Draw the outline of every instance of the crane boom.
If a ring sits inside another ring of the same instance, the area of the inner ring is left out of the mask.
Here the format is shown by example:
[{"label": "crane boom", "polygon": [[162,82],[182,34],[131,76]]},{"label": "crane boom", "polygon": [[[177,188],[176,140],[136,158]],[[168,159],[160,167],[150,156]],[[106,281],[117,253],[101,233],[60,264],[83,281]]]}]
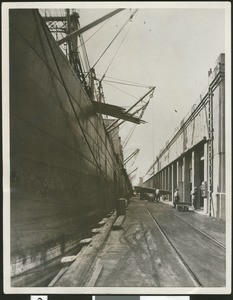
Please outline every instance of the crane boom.
[{"label": "crane boom", "polygon": [[132,171],[127,175],[129,176],[139,168],[137,167]]},{"label": "crane boom", "polygon": [[132,153],[124,160],[124,164],[125,164],[130,160],[137,154],[139,153],[140,149],[137,149]]},{"label": "crane boom", "polygon": [[[153,92],[155,88],[156,87],[151,87],[151,89],[143,96],[134,104],[125,112],[128,113],[130,111],[139,103],[148,95],[152,93],[153,93]],[[111,125],[107,127],[107,131],[109,131],[119,120],[120,119],[116,119]]]},{"label": "crane boom", "polygon": [[71,37],[75,35],[79,35],[95,26],[109,18],[120,12],[125,9],[117,9],[113,11],[98,19],[81,28],[78,29],[69,34],[65,37],[61,39],[57,42],[59,46],[65,42]]}]

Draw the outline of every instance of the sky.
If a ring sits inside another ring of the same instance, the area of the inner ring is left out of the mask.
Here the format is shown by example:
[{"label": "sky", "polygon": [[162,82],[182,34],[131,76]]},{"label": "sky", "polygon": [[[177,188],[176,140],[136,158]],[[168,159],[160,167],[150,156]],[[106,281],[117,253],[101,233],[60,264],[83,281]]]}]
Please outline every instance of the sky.
[{"label": "sky", "polygon": [[[200,94],[205,92],[208,85],[208,70],[214,67],[215,62],[220,54],[225,52],[225,12],[223,8],[155,8],[140,8],[118,37],[96,65],[94,70],[100,79],[110,64],[109,68],[106,74],[106,79],[110,77],[156,87],[153,97],[143,117],[147,124],[137,125],[129,141],[123,150],[126,158],[139,147],[140,151],[135,162],[131,160],[127,165],[128,173],[138,167],[133,180],[133,185],[138,185],[140,176],[147,180],[149,175],[145,176],[153,161],[165,144],[173,135],[175,129],[190,110],[192,105],[200,99]],[[126,9],[110,19],[104,24],[98,25],[84,34],[84,40],[90,39],[85,43],[91,67],[93,66],[124,23],[128,20],[134,9]],[[128,107],[132,105],[147,92],[149,88],[142,88],[116,84],[103,81],[103,87],[105,95],[105,102],[113,104]],[[85,25],[113,10],[113,9],[89,9],[79,9],[81,26]],[[127,137],[133,125],[127,122],[120,129],[120,135],[123,142]],[[125,92],[119,91],[118,88]]]}]

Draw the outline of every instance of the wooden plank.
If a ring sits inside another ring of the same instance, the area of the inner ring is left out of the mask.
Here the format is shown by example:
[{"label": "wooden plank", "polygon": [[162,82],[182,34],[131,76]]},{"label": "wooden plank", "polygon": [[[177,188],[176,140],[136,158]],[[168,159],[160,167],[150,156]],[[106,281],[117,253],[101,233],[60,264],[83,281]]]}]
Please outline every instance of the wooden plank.
[{"label": "wooden plank", "polygon": [[92,240],[92,238],[87,238],[82,240],[78,243],[84,245],[89,244]]},{"label": "wooden plank", "polygon": [[54,286],[54,285],[61,277],[68,269],[68,267],[65,267],[61,269],[59,273],[54,277],[56,278],[52,278],[54,279],[49,283],[48,287],[50,287]]},{"label": "wooden plank", "polygon": [[71,255],[73,256],[68,256],[64,257],[61,259],[61,263],[66,263],[74,261],[76,259],[77,255]]},{"label": "wooden plank", "polygon": [[98,260],[94,269],[94,271],[90,279],[85,285],[85,286],[94,287],[103,270],[103,266],[99,263],[99,260]]},{"label": "wooden plank", "polygon": [[125,215],[120,215],[116,220],[113,225],[113,229],[121,229],[122,227],[123,221],[124,223]]},{"label": "wooden plank", "polygon": [[96,257],[98,252],[102,247],[109,234],[113,224],[116,219],[116,213],[114,213],[107,223],[102,229],[100,234],[93,237],[91,244],[84,247],[82,249],[78,254],[76,259],[71,265],[65,273],[55,284],[55,286],[60,287],[68,287],[66,286],[73,287],[84,286],[86,281],[85,278],[93,263]]},{"label": "wooden plank", "polygon": [[100,232],[100,228],[95,228],[90,231],[95,234],[96,234]]},{"label": "wooden plank", "polygon": [[107,221],[103,220],[99,222],[98,225],[101,226],[105,225],[107,223],[105,222]]}]

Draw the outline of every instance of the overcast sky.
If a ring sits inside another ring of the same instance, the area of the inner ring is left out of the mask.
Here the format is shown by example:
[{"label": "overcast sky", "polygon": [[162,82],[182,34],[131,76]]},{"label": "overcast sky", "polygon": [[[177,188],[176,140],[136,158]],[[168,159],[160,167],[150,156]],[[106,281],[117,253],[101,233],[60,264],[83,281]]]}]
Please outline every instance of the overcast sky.
[{"label": "overcast sky", "polygon": [[[97,75],[100,79],[107,69],[106,79],[115,78],[125,81],[129,81],[156,87],[153,97],[143,117],[148,122],[137,126],[124,150],[125,158],[139,147],[140,151],[135,163],[133,159],[126,165],[128,173],[138,167],[132,184],[137,185],[140,177],[144,177],[153,161],[165,144],[172,136],[175,129],[190,110],[192,105],[200,98],[200,94],[208,87],[208,70],[214,67],[216,60],[220,54],[225,52],[225,13],[224,6],[219,7],[220,3],[210,2],[205,7],[199,8],[202,4],[193,2],[181,3],[182,8],[173,8],[176,2],[161,4],[150,3],[150,8],[142,8],[143,2],[137,5],[134,1],[131,10],[127,1],[128,8],[113,17],[106,22],[96,26],[84,34],[84,40],[90,39],[85,43],[90,63],[93,66],[114,37],[136,8],[140,7],[132,21],[128,23],[108,50],[96,65],[95,70]],[[149,90],[149,89],[104,82],[103,86],[107,103],[128,107],[132,105]],[[95,3],[89,5],[88,9],[81,7],[79,11],[81,27],[119,7],[116,2],[108,4],[108,9],[98,8],[103,4]],[[125,141],[134,125],[128,122],[120,128],[121,139]]]},{"label": "overcast sky", "polygon": [[[127,166],[129,172],[138,167],[137,174],[133,181],[134,185],[138,184],[139,177],[144,176],[158,153],[172,136],[175,129],[197,100],[208,85],[208,70],[213,67],[218,56],[225,51],[225,13],[223,8],[190,8],[186,9],[170,8],[149,8],[145,9],[141,8],[112,45],[95,67],[96,74],[101,78],[128,30],[130,30],[112,63],[106,75],[111,77],[157,87],[143,118],[149,123],[137,126],[129,142],[125,148],[125,157],[138,148],[140,148],[140,152],[134,164],[132,160]],[[113,17],[96,33],[103,24],[97,26],[84,34],[85,40],[95,33],[95,35],[86,42],[86,46],[91,66],[93,66],[115,35],[126,21],[134,10],[126,9]],[[134,97],[139,98],[146,93],[149,89],[112,84],[135,97],[129,96],[104,82],[106,102],[123,106],[130,106],[137,101]],[[82,26],[87,24],[114,9],[80,9],[80,21]],[[124,141],[133,125],[128,123],[121,127],[121,136]]]}]

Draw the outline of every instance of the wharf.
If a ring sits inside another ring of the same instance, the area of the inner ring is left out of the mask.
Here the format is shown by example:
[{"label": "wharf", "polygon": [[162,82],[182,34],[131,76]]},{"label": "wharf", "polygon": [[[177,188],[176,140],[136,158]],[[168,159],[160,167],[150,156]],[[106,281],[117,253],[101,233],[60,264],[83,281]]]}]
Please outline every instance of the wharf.
[{"label": "wharf", "polygon": [[[219,287],[225,286],[225,222],[207,216],[192,212],[179,212],[166,203],[152,203],[145,201],[141,201],[134,197],[131,200],[126,210],[126,216],[121,230],[116,230],[110,229],[107,234],[104,228],[108,223],[102,228],[105,232],[105,236],[99,236],[102,241],[102,245],[93,247],[92,254],[88,254],[92,262],[82,274],[82,279],[78,281],[77,278],[81,277],[79,265],[74,262],[69,266],[63,276],[56,281],[54,286],[86,286],[109,287]],[[110,222],[113,224],[113,215]]]}]

